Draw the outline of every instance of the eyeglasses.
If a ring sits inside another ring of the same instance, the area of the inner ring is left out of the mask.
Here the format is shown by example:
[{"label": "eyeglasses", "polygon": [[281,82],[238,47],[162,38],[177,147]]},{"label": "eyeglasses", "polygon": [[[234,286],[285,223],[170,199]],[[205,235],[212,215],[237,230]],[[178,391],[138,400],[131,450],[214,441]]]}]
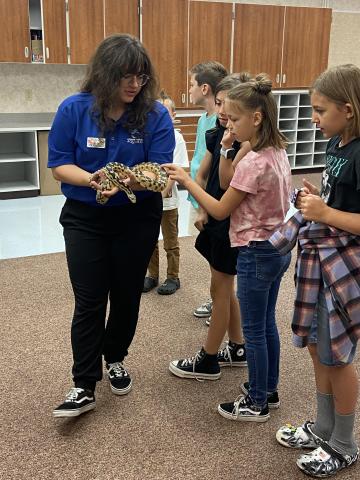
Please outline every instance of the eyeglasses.
[{"label": "eyeglasses", "polygon": [[134,75],[136,74],[127,74],[122,77],[128,84],[129,84],[133,82],[135,78],[137,84],[140,86],[144,86],[148,81],[150,78],[148,75],[144,74]]}]

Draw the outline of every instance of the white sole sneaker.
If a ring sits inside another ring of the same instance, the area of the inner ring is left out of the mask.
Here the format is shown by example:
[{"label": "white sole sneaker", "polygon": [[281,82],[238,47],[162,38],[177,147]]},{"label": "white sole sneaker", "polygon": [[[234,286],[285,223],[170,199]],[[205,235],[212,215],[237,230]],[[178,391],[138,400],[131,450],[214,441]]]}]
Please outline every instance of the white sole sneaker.
[{"label": "white sole sneaker", "polygon": [[253,415],[249,416],[239,415],[235,415],[223,409],[222,409],[221,405],[218,405],[218,413],[225,418],[229,419],[229,420],[245,422],[250,422],[263,423],[269,420],[270,416],[270,414],[262,415]]},{"label": "white sole sneaker", "polygon": [[69,410],[71,409],[58,410],[54,410],[52,415],[56,418],[70,418],[80,416],[80,415],[96,408],[96,406],[95,402],[82,407],[77,409]]},{"label": "white sole sneaker", "polygon": [[127,387],[123,389],[117,389],[110,384],[111,391],[116,395],[125,395],[129,393],[131,391],[132,387],[132,379],[130,383]]},{"label": "white sole sneaker", "polygon": [[176,376],[182,378],[188,378],[202,380],[218,380],[221,376],[221,370],[219,373],[213,374],[209,374],[197,372],[188,372],[184,371],[176,366],[178,362],[177,360],[170,362],[169,367],[170,372],[174,374]]}]

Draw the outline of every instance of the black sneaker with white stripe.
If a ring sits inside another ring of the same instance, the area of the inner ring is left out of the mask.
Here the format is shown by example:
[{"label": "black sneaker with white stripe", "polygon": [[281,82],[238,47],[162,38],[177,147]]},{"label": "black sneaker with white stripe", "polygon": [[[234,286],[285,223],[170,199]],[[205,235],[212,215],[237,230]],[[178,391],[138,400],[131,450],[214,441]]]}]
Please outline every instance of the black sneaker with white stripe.
[{"label": "black sneaker with white stripe", "polygon": [[229,341],[223,349],[219,350],[217,357],[220,367],[228,367],[226,366],[235,367],[246,367],[247,365],[245,348],[245,344],[237,344],[233,342]]},{"label": "black sneaker with white stripe", "polygon": [[[279,396],[277,391],[273,392],[268,392],[267,397],[268,405],[269,409],[276,409],[280,407],[280,401]],[[249,382],[245,382],[240,385],[240,387],[242,391],[245,395],[248,395],[249,387]]]},{"label": "black sneaker with white stripe", "polygon": [[268,405],[261,407],[255,405],[249,395],[245,396],[240,396],[233,402],[223,403],[218,406],[218,410],[219,414],[228,419],[237,421],[260,422],[266,422],[270,417]]},{"label": "black sneaker with white stripe", "polygon": [[175,375],[181,378],[193,378],[199,380],[216,380],[220,378],[221,374],[220,368],[217,359],[217,354],[210,355],[203,348],[193,356],[185,359],[171,361],[169,365],[169,370]]},{"label": "black sneaker with white stripe", "polygon": [[96,407],[94,392],[86,389],[73,387],[66,396],[65,400],[63,403],[53,410],[53,417],[75,417],[80,415],[88,411],[95,409],[95,405]]},{"label": "black sneaker with white stripe", "polygon": [[129,374],[121,362],[114,362],[116,363],[106,364],[106,367],[109,379],[112,392],[117,395],[124,395],[129,393],[132,387],[132,382],[131,378]]}]

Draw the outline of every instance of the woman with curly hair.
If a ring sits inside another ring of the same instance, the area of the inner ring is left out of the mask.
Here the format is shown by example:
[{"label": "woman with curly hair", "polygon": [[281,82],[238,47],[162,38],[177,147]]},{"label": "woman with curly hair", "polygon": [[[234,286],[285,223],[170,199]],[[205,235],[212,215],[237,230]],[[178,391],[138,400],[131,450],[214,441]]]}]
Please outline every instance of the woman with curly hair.
[{"label": "woman with curly hair", "polygon": [[[50,132],[48,165],[52,170],[54,178],[61,182],[62,191],[66,198],[59,220],[63,228],[69,274],[75,298],[75,306],[71,330],[73,357],[73,385],[62,404],[53,410],[54,417],[73,417],[95,408],[95,386],[102,378],[102,356],[104,358],[112,392],[117,395],[127,394],[131,390],[132,380],[123,363],[136,330],[140,299],[147,267],[158,238],[162,213],[162,194],[147,191],[132,177],[127,178],[128,185],[135,193],[137,202],[131,203],[125,193],[114,187],[102,192],[103,204],[97,203],[96,194],[101,188],[97,171],[111,162],[119,162],[131,167],[143,162],[167,163],[172,161],[174,142],[173,126],[167,109],[158,102],[157,81],[150,58],[141,43],[134,37],[122,33],[108,37],[101,42],[89,64],[87,74],[80,92],[64,100],[59,107]],[[109,300],[107,322],[106,315]]]}]

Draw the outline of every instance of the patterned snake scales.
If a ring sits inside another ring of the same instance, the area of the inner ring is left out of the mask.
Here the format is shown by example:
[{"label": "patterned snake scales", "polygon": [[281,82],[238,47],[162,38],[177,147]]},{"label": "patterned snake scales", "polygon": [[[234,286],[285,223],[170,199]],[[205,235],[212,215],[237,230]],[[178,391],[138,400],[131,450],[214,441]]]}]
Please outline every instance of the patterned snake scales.
[{"label": "patterned snake scales", "polygon": [[[96,180],[103,189],[96,192],[96,201],[103,205],[110,199],[102,195],[102,191],[111,190],[115,186],[124,191],[132,203],[136,203],[136,197],[132,190],[122,181],[131,174],[134,175],[138,183],[143,187],[148,190],[159,192],[163,191],[167,184],[168,178],[164,170],[157,163],[145,162],[129,167],[121,163],[113,162],[109,162],[106,166],[94,173],[91,179],[97,178]],[[151,179],[142,172],[149,171],[155,173],[156,177]]]}]

